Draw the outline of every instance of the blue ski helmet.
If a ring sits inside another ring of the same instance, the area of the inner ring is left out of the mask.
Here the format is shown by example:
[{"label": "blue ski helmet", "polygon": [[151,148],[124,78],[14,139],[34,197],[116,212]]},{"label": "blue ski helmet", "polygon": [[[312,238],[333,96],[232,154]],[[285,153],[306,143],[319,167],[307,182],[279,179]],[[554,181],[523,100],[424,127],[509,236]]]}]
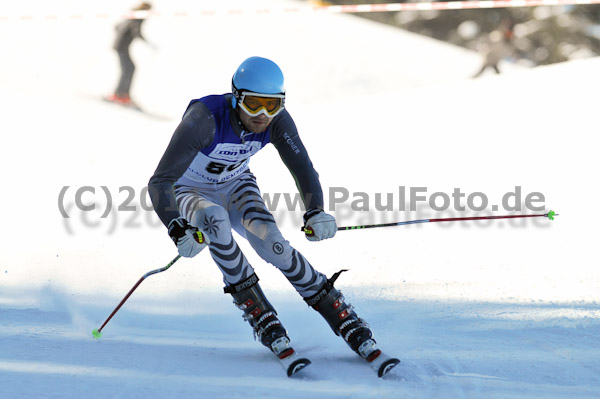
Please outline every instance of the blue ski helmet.
[{"label": "blue ski helmet", "polygon": [[241,98],[243,92],[249,92],[263,94],[274,94],[285,95],[284,78],[282,71],[274,62],[268,59],[259,57],[250,57],[243,62],[237,69],[232,78],[232,89],[233,97],[232,102],[233,108],[236,108],[237,103]]}]

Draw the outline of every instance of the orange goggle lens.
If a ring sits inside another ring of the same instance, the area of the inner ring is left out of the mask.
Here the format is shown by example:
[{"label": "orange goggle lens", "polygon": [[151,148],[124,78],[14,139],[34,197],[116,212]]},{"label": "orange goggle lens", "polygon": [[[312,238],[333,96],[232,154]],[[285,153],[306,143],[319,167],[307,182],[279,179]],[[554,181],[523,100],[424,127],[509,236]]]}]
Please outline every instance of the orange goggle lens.
[{"label": "orange goggle lens", "polygon": [[262,97],[251,95],[244,95],[242,99],[242,105],[249,114],[256,115],[260,113],[263,108],[269,116],[273,116],[279,112],[282,107],[282,98],[274,97]]}]

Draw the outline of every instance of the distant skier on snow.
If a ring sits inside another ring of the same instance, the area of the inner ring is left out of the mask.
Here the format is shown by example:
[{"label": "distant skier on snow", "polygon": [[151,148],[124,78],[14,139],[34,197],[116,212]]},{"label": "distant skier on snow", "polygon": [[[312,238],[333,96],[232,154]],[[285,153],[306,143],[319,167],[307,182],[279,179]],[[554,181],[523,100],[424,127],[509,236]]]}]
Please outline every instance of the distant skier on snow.
[{"label": "distant skier on snow", "polygon": [[[119,104],[136,107],[136,105],[131,99],[130,93],[135,69],[135,65],[130,55],[129,49],[133,41],[137,38],[147,42],[141,31],[142,24],[146,19],[138,17],[134,18],[128,18],[115,25],[116,37],[112,48],[117,52],[119,59],[121,71],[119,81],[114,93],[106,98],[106,100],[115,102]],[[146,2],[142,2],[131,11],[147,11],[152,8],[150,3]]]},{"label": "distant skier on snow", "polygon": [[284,77],[279,67],[269,59],[252,57],[245,60],[234,73],[232,80],[232,93],[204,97],[190,102],[149,184],[150,194],[154,208],[183,257],[193,257],[208,246],[211,256],[223,274],[226,292],[232,295],[235,303],[243,312],[258,339],[282,360],[294,355],[288,334],[258,283],[259,279],[233,237],[232,229],[245,238],[263,259],[278,268],[307,303],[321,314],[336,334],[342,337],[350,348],[373,365],[378,363],[380,377],[400,361],[384,356],[377,347],[368,324],[356,314],[353,308],[333,285],[340,272],[329,278],[319,272],[282,235],[262,198],[254,176],[248,168],[249,158],[269,143],[274,145],[296,182],[307,210],[304,216],[307,240],[316,241],[332,238],[337,230],[335,218],[324,211],[323,193],[318,175],[299,136],[293,120],[285,107]]},{"label": "distant skier on snow", "polygon": [[489,34],[487,43],[483,53],[483,62],[478,72],[473,75],[473,78],[480,77],[486,69],[491,68],[495,71],[496,75],[501,73],[498,65],[503,59],[512,56],[515,52],[515,47],[513,41],[513,24],[510,19],[504,19],[498,28]]}]

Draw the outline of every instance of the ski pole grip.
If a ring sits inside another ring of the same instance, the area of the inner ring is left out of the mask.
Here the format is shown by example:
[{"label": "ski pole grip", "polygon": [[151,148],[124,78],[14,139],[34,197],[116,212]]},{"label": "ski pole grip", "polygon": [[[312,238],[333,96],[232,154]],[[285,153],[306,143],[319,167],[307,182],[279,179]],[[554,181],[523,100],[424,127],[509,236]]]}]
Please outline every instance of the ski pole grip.
[{"label": "ski pole grip", "polygon": [[205,239],[202,232],[201,231],[196,229],[196,230],[194,233],[194,239],[200,244],[201,244],[205,243]]},{"label": "ski pole grip", "polygon": [[306,227],[302,227],[301,230],[303,232],[308,236],[312,236],[314,235],[314,231],[311,229]]}]

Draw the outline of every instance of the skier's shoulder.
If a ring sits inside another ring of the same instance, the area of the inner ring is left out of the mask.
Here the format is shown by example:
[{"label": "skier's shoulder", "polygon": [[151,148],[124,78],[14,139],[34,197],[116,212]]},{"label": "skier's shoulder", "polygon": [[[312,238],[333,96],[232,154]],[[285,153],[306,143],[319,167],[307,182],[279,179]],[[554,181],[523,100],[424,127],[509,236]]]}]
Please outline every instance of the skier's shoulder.
[{"label": "skier's shoulder", "polygon": [[186,125],[191,128],[203,126],[214,125],[214,117],[213,113],[206,104],[199,99],[197,100],[192,100],[189,104],[182,118],[182,124]]},{"label": "skier's shoulder", "polygon": [[271,132],[271,142],[275,143],[280,140],[286,140],[290,138],[299,135],[294,121],[287,109],[284,109],[280,114],[276,116],[270,126]]},{"label": "skier's shoulder", "polygon": [[280,113],[280,114],[276,116],[273,122],[274,123],[292,123],[294,122],[292,117],[287,108],[284,108]]},{"label": "skier's shoulder", "polygon": [[220,95],[210,95],[195,99],[191,100],[186,110],[186,114],[190,109],[197,110],[201,110],[204,112],[209,112],[216,117],[221,116],[227,113],[230,107],[230,101],[231,95],[222,94]]},{"label": "skier's shoulder", "polygon": [[214,138],[216,125],[213,115],[207,107],[202,102],[193,102],[187,108],[177,129],[180,137],[184,137],[197,148],[203,148],[210,144]]},{"label": "skier's shoulder", "polygon": [[206,96],[198,100],[199,101],[204,103],[207,107],[211,109],[215,112],[223,110],[228,110],[230,107],[232,95],[229,93],[224,94],[215,94]]}]

